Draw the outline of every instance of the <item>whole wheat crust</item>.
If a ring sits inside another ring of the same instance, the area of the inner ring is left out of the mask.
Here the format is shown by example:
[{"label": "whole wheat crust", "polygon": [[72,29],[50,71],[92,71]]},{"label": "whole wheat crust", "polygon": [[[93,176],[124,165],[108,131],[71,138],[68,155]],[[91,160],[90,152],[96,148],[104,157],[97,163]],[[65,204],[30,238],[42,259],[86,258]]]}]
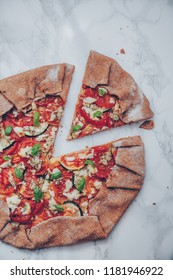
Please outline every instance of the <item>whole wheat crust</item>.
[{"label": "whole wheat crust", "polygon": [[67,64],[56,64],[44,66],[34,69],[0,80],[0,117],[6,113],[15,106],[19,110],[23,109],[30,105],[33,101],[44,97],[46,95],[57,95],[61,96],[64,101],[66,100],[75,66]]}]

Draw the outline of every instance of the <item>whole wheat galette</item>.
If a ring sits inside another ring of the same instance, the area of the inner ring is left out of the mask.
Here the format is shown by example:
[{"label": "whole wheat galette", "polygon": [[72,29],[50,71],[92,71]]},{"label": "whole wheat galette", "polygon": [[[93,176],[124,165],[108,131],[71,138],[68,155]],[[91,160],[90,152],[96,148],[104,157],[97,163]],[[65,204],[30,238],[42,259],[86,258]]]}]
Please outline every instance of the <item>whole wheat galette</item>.
[{"label": "whole wheat galette", "polygon": [[[71,244],[86,240],[93,240],[106,238],[112,229],[117,223],[139,192],[143,184],[145,172],[144,146],[140,136],[124,138],[101,145],[53,158],[52,158],[54,142],[66,101],[74,70],[74,66],[67,64],[56,64],[38,68],[4,79],[0,81],[0,115],[1,119],[0,126],[0,240],[17,247],[31,249]],[[137,120],[130,119],[128,111],[136,110],[136,106],[140,108],[141,119],[150,118],[153,114],[149,107],[149,103],[145,97],[139,97],[139,90],[133,81],[133,92],[129,97],[127,93],[132,82],[131,77],[126,76],[124,86],[117,89],[118,80],[116,80],[116,92],[113,91],[115,83],[111,75],[118,70],[120,83],[124,76],[114,60],[106,58],[98,53],[91,52],[89,59],[94,59],[93,67],[89,61],[86,71],[82,90],[97,95],[102,92],[99,98],[95,99],[106,104],[107,108],[106,114],[113,114],[114,108],[108,106],[112,97],[114,101],[114,107],[119,106],[119,120],[115,120],[114,126],[118,126],[116,121],[125,123]],[[76,138],[89,134],[89,130],[85,133],[77,133],[80,129],[71,127],[70,138]],[[96,122],[102,121],[102,116],[96,116]],[[87,93],[86,100],[95,98]],[[107,95],[111,92],[111,98]],[[80,126],[74,122],[74,126]]]}]

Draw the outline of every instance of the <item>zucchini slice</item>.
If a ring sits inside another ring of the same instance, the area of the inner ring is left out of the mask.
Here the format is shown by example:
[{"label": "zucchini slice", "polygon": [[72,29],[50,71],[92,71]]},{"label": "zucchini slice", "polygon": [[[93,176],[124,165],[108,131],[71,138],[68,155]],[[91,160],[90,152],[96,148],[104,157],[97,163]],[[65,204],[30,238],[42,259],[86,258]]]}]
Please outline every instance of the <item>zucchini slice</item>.
[{"label": "zucchini slice", "polygon": [[[64,156],[60,157],[58,161],[59,161],[59,162],[62,166],[63,167],[68,170],[71,171],[79,170],[83,168],[85,164],[84,165],[84,160],[82,160],[79,162],[77,158],[78,157],[71,155],[73,156]],[[77,160],[77,165],[76,162],[76,158]]]},{"label": "zucchini slice", "polygon": [[0,139],[0,152],[4,151],[3,150],[8,148],[14,144],[15,140],[12,140],[9,136],[3,135]]},{"label": "zucchini slice", "polygon": [[38,127],[34,126],[24,126],[23,129],[25,135],[29,137],[35,137],[40,135],[44,133],[47,129],[49,125],[47,122],[43,122],[45,123],[41,123]]},{"label": "zucchini slice", "polygon": [[77,203],[73,201],[65,201],[63,204],[63,205],[66,211],[67,209],[71,211],[72,211],[72,216],[78,216],[76,217],[80,216],[83,216],[83,214],[82,210],[78,204],[79,203]]},{"label": "zucchini slice", "polygon": [[82,191],[84,188],[86,184],[86,177],[88,176],[87,169],[85,166],[84,168],[77,171],[74,171],[73,174],[73,185],[78,191],[82,192]]}]

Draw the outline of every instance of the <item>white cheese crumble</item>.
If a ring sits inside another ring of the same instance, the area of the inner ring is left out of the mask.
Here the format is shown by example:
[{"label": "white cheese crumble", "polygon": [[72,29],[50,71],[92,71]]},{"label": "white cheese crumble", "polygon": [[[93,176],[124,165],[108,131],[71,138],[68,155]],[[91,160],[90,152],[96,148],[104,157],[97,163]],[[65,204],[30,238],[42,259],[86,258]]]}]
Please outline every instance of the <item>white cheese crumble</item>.
[{"label": "white cheese crumble", "polygon": [[44,180],[43,184],[41,188],[42,192],[47,192],[49,188],[49,181],[48,180]]},{"label": "white cheese crumble", "polygon": [[8,174],[8,179],[10,183],[12,186],[12,187],[16,188],[16,186],[13,175],[10,171]]},{"label": "white cheese crumble", "polygon": [[7,203],[9,208],[13,211],[15,210],[21,201],[21,199],[17,196],[19,195],[14,195],[10,197],[8,197],[7,196],[6,201]]},{"label": "white cheese crumble", "polygon": [[85,201],[80,204],[80,205],[83,212],[83,213],[87,214],[88,203],[89,202]]},{"label": "white cheese crumble", "polygon": [[11,159],[9,159],[9,160],[4,162],[4,163],[0,165],[0,168],[6,168],[11,166]]},{"label": "white cheese crumble", "polygon": [[66,193],[64,190],[63,195],[66,196],[69,200],[78,199],[80,196],[80,192],[76,189],[71,192],[69,193]]},{"label": "white cheese crumble", "polygon": [[65,160],[71,162],[75,160],[75,157],[66,157]]},{"label": "white cheese crumble", "polygon": [[14,127],[14,130],[16,134],[20,137],[23,137],[25,135],[23,129],[23,127]]},{"label": "white cheese crumble", "polygon": [[23,208],[22,207],[22,211],[21,211],[23,215],[25,215],[30,214],[31,210],[30,204],[26,202]]},{"label": "white cheese crumble", "polygon": [[108,165],[108,161],[110,161],[112,157],[112,155],[110,151],[108,151],[102,155],[100,159],[100,163],[102,163],[104,165]]},{"label": "white cheese crumble", "polygon": [[102,182],[100,181],[96,181],[95,180],[94,185],[97,190],[101,189],[102,185]]},{"label": "white cheese crumble", "polygon": [[110,103],[113,104],[115,104],[115,99],[111,97],[110,99]]},{"label": "white cheese crumble", "polygon": [[26,148],[21,148],[18,153],[20,155],[18,156],[29,158],[31,153],[31,147],[29,146],[24,147]]},{"label": "white cheese crumble", "polygon": [[65,182],[65,192],[67,192],[71,189],[73,184],[72,183],[69,179]]},{"label": "white cheese crumble", "polygon": [[91,97],[87,97],[83,99],[83,104],[90,104],[94,103],[97,99]]}]

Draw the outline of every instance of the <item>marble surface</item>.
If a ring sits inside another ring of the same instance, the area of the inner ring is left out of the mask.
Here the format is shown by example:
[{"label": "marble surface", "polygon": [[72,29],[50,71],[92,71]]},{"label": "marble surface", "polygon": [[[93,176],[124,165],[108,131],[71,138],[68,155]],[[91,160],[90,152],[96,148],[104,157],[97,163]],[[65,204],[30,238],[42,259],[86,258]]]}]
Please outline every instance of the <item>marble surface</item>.
[{"label": "marble surface", "polygon": [[[173,48],[173,0],[123,0],[41,0],[0,0],[0,79],[28,69],[47,64],[63,62],[74,64],[76,68],[67,104],[62,122],[63,126],[60,130],[56,142],[55,155],[106,142],[120,137],[140,134],[145,144],[146,160],[146,176],[143,188],[136,199],[107,239],[101,241],[91,242],[70,246],[32,251],[16,249],[0,242],[0,259],[173,259],[173,58],[172,54]],[[151,131],[139,130],[139,124],[124,127],[101,133],[68,143],[65,139],[67,135],[84,71],[87,57],[90,49],[96,50],[114,58],[132,75],[151,102],[151,106],[155,114],[155,128]],[[125,54],[119,52],[123,47]]]}]

